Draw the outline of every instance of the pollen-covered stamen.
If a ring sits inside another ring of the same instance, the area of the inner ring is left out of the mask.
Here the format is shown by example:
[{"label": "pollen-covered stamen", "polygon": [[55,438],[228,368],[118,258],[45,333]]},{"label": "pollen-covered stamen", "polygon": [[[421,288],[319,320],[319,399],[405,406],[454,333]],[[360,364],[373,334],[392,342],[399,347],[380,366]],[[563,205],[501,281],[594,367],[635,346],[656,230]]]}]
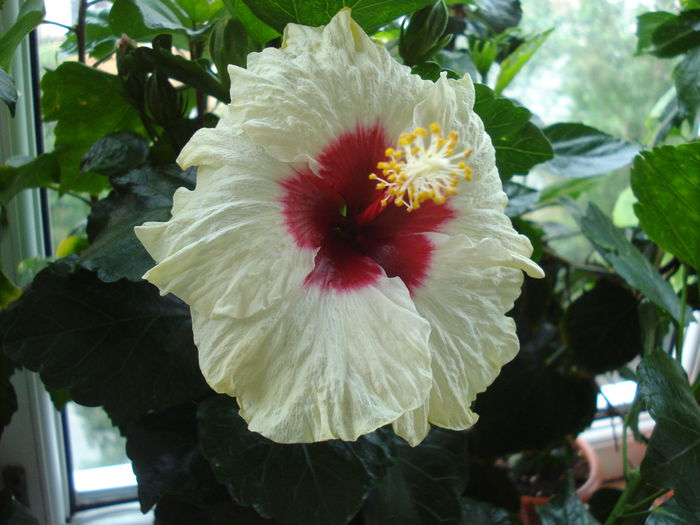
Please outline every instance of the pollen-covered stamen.
[{"label": "pollen-covered stamen", "polygon": [[420,207],[425,200],[432,200],[439,205],[445,203],[448,196],[456,194],[458,181],[461,175],[467,180],[471,180],[471,171],[463,161],[473,153],[470,148],[454,154],[454,149],[459,135],[455,132],[449,132],[447,139],[442,137],[440,126],[435,123],[430,125],[430,138],[427,144],[428,131],[420,127],[409,133],[405,133],[400,136],[397,149],[390,148],[386,150],[387,161],[379,162],[376,167],[381,170],[382,176],[372,173],[368,178],[378,181],[377,188],[386,190],[381,202],[384,207],[392,200],[396,206],[405,206],[409,212]]}]

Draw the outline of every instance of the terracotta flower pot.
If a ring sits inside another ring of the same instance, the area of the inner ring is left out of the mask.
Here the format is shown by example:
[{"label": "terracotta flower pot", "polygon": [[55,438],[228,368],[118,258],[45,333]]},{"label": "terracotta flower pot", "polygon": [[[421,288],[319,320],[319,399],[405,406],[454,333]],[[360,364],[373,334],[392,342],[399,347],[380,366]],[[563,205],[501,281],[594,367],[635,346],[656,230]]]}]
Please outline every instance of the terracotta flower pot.
[{"label": "terracotta flower pot", "polygon": [[[589,468],[589,475],[585,482],[577,488],[576,492],[580,499],[585,502],[591,498],[595,491],[599,489],[602,483],[602,468],[598,456],[589,443],[580,438],[574,442],[574,447],[582,452]],[[519,516],[524,525],[539,525],[540,522],[535,507],[551,500],[553,496],[540,497],[526,496],[521,496],[521,503]]]}]

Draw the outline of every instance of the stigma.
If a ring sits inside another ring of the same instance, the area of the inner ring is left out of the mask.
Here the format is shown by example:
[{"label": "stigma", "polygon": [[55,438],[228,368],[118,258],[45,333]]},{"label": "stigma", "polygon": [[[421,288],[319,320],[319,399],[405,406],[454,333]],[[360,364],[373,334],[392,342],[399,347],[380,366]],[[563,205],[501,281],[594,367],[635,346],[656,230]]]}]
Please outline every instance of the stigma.
[{"label": "stigma", "polygon": [[429,126],[429,130],[419,127],[410,133],[401,133],[397,149],[389,148],[385,151],[388,160],[377,163],[377,167],[381,172],[381,177],[375,173],[369,175],[369,179],[378,181],[375,188],[386,190],[380,205],[385,206],[393,201],[396,206],[404,206],[408,212],[418,209],[426,200],[431,200],[437,204],[444,204],[449,196],[457,194],[457,185],[460,178],[471,181],[471,171],[464,161],[472,154],[471,148],[454,153],[459,134],[453,131],[448,134],[447,138],[443,138],[441,128],[436,122]]}]

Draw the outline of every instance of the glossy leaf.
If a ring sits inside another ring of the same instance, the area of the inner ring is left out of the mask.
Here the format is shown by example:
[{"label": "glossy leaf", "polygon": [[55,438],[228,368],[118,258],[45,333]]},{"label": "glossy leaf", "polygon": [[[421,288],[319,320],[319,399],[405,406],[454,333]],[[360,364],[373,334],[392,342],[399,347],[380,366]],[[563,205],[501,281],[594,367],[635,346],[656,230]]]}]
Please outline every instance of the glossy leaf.
[{"label": "glossy leaf", "polygon": [[543,131],[552,144],[554,152],[554,158],[540,167],[550,172],[564,177],[583,177],[604,174],[628,165],[639,151],[639,146],[613,137],[594,128],[578,123],[559,123],[548,127]]},{"label": "glossy leaf", "polygon": [[270,517],[288,525],[344,525],[358,512],[371,488],[384,476],[392,461],[385,431],[380,431],[361,438],[355,442],[329,441],[319,443],[286,445],[278,444],[248,430],[245,421],[238,416],[236,402],[228,396],[218,396],[200,403],[198,416],[202,451],[210,462],[218,480],[226,485],[238,504],[252,506],[264,517]]},{"label": "glossy leaf", "polygon": [[59,183],[61,170],[56,159],[53,154],[42,154],[31,161],[25,164],[16,167],[10,166],[0,166],[0,204],[5,205],[16,195],[23,190],[31,188],[44,188]]},{"label": "glossy leaf", "polygon": [[660,350],[655,350],[643,358],[637,369],[639,377],[639,392],[656,424],[643,461],[641,465],[641,475],[645,481],[653,485],[674,490],[676,500],[681,507],[691,512],[700,512],[700,407],[695,399],[688,383],[687,376],[675,360]]},{"label": "glossy leaf", "polygon": [[[221,10],[223,6],[222,0],[210,0],[206,1],[196,0],[118,0],[123,4],[131,4],[137,8],[144,26],[156,32],[175,32],[194,38],[201,37],[212,24],[207,25]],[[133,7],[124,5],[119,7],[121,13],[134,13]],[[113,22],[120,23],[120,19]]]},{"label": "glossy leaf", "polygon": [[474,7],[470,17],[472,24],[476,23],[478,29],[482,30],[480,34],[483,36],[491,36],[499,34],[506,30],[519,24],[522,17],[521,0],[473,0]]},{"label": "glossy leaf", "polygon": [[75,62],[65,62],[54,71],[47,71],[42,78],[42,110],[45,121],[56,121],[55,134],[55,154],[61,166],[61,190],[84,191],[96,194],[107,187],[107,178],[91,172],[83,173],[79,170],[80,161],[89,148],[99,139],[109,134],[119,131],[133,131],[144,134],[137,111],[129,104],[122,91],[121,83],[118,77]]},{"label": "glossy leaf", "polygon": [[637,311],[638,301],[627,289],[608,280],[599,280],[593,289],[585,293],[570,305],[565,314],[563,324],[563,335],[577,365],[592,374],[599,374],[619,368],[640,353],[642,348],[640,321]]},{"label": "glossy leaf", "polygon": [[144,163],[149,153],[148,141],[138,134],[128,131],[123,131],[108,135],[95,142],[83,157],[80,167],[82,171],[94,171],[103,175],[109,176],[123,173]]},{"label": "glossy leaf", "polygon": [[8,107],[12,116],[14,116],[17,99],[17,91],[13,80],[1,66],[0,69],[0,98]]},{"label": "glossy leaf", "polygon": [[675,147],[667,146],[644,152],[635,160],[631,177],[631,187],[638,202],[633,206],[640,221],[640,225],[651,239],[662,248],[672,253],[683,262],[700,271],[700,143],[691,143]]},{"label": "glossy leaf", "polygon": [[148,166],[111,178],[113,190],[108,197],[98,202],[94,207],[88,219],[87,232],[91,245],[81,253],[80,264],[84,267],[96,272],[99,278],[106,282],[113,282],[123,278],[133,281],[140,281],[144,273],[154,265],[153,261],[134,234],[134,227],[149,221],[167,221],[170,217],[173,195],[176,189],[183,186],[193,190],[194,184],[194,169],[183,172],[175,165],[157,168]]},{"label": "glossy leaf", "polygon": [[275,38],[279,37],[280,33],[263,22],[257,17],[253,13],[243,0],[222,0],[225,6],[233,18],[241,22],[245,28],[249,36],[259,44],[264,44]]},{"label": "glossy leaf", "polygon": [[396,463],[370,494],[363,510],[365,525],[441,525],[447,523],[458,523],[461,515],[460,493],[465,489],[468,473],[467,441],[465,433],[433,428],[424,441],[418,446],[414,448],[397,439],[397,452]]},{"label": "glossy leaf", "polygon": [[210,392],[198,368],[188,307],[173,296],[161,297],[156,288],[146,283],[133,283],[123,280],[109,284],[101,282],[93,273],[80,269],[74,270],[73,262],[64,259],[53,264],[38,274],[28,291],[0,318],[0,343],[9,357],[24,367],[39,372],[43,381],[51,388],[68,390],[75,401],[88,406],[102,405],[115,423],[123,427],[141,414],[175,405]]},{"label": "glossy leaf", "polygon": [[700,108],[700,49],[695,49],[686,55],[681,62],[678,63],[673,72],[673,76],[675,84],[678,102],[684,116],[692,123],[696,122],[697,115]]},{"label": "glossy leaf", "polygon": [[5,29],[0,36],[0,67],[6,71],[10,71],[14,55],[17,48],[25,37],[29,33],[42,21],[44,14],[44,4],[43,0],[20,0],[18,15],[13,24]]},{"label": "glossy leaf", "polygon": [[348,7],[352,8],[352,17],[367,33],[371,33],[375,30],[404,14],[411,13],[434,2],[434,0],[354,0],[350,2],[346,0],[243,0],[254,15],[268,25],[281,33],[289,22],[313,26],[326,25],[341,8]]},{"label": "glossy leaf", "polygon": [[653,46],[653,35],[656,29],[663,24],[672,20],[677,16],[672,13],[661,11],[643,13],[637,17],[637,54],[649,53]]},{"label": "glossy leaf", "polygon": [[517,174],[526,175],[534,165],[551,159],[553,155],[552,146],[539,128],[530,122],[531,113],[526,109],[515,104],[507,98],[495,97],[493,91],[485,85],[477,84],[474,110],[483,121],[486,131],[490,136],[496,151],[496,162],[501,179],[505,181]]},{"label": "glossy leaf", "polygon": [[494,92],[498,97],[514,78],[517,74],[534,55],[541,45],[547,40],[548,36],[552,33],[553,29],[550,29],[544,32],[528,38],[509,55],[506,59],[502,61],[499,74],[496,81]]},{"label": "glossy leaf", "polygon": [[627,239],[623,231],[614,226],[612,222],[598,207],[591,203],[588,207],[584,216],[578,218],[582,231],[593,244],[601,255],[629,285],[643,292],[649,300],[667,312],[674,318],[680,322],[680,301],[670,284],[662,278],[660,274],[632,243]]}]

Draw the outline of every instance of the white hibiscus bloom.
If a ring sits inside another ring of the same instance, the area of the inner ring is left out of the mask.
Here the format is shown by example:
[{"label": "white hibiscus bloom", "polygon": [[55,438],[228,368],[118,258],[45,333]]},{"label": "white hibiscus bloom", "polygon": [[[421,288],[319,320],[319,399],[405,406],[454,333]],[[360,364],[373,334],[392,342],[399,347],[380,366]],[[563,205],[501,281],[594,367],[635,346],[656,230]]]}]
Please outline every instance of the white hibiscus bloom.
[{"label": "white hibiscus bloom", "polygon": [[388,423],[413,446],[424,439],[430,423],[450,429],[465,429],[477,421],[469,406],[519,350],[513,321],[505,315],[519,293],[523,272],[542,277],[542,270],[528,259],[532,249],[528,239],[516,233],[503,212],[506,202],[495,164],[494,150],[478,116],[473,113],[474,91],[470,79],[425,81],[394,60],[351,19],[351,10],[343,10],[324,28],[288,25],[282,48],[249,55],[247,69],[231,67],[232,101],[216,128],[197,131],[178,159],[182,167],[199,166],[196,190],[178,189],[169,222],[145,224],[135,231],[157,263],[144,277],[166,293],[173,293],[191,305],[195,340],[204,377],[216,391],[236,397],[250,429],[278,442],[310,442],[336,438],[351,441]]}]

